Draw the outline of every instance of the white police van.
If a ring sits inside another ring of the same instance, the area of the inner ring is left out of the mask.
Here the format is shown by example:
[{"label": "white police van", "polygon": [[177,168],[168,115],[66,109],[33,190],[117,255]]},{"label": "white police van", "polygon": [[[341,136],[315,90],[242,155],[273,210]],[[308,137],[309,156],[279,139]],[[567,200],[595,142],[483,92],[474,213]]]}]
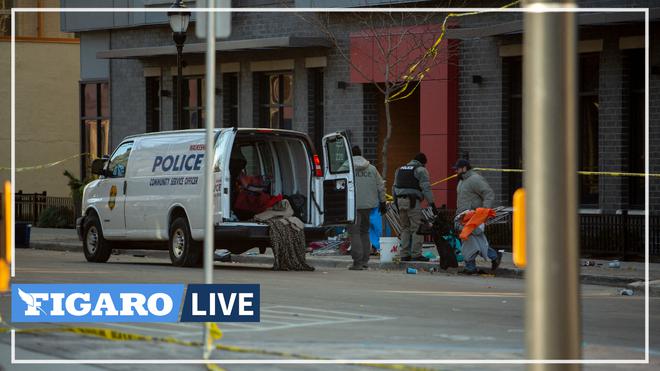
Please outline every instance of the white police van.
[{"label": "white police van", "polygon": [[[95,159],[92,165],[92,172],[100,177],[84,188],[81,218],[77,219],[77,229],[86,259],[91,262],[107,262],[112,249],[168,249],[172,263],[178,266],[193,266],[201,264],[204,233],[204,182],[205,130],[184,130],[129,136],[120,143],[109,158]],[[268,225],[238,218],[233,210],[238,186],[236,181],[239,174],[268,179],[266,193],[296,200],[296,214],[305,225],[305,234],[308,240],[323,239],[330,226],[352,224],[355,216],[355,198],[352,160],[349,141],[343,133],[328,134],[323,139],[323,165],[315,153],[309,137],[304,133],[277,129],[228,128],[215,130],[214,178],[215,184],[213,204],[215,246],[239,254],[257,246],[263,253],[270,243]]]}]

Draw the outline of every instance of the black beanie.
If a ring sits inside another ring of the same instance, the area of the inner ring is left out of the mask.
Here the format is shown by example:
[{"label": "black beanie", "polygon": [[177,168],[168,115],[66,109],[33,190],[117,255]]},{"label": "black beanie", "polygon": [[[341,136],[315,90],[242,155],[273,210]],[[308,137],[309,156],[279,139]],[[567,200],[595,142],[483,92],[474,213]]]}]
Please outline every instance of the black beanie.
[{"label": "black beanie", "polygon": [[414,159],[418,161],[424,165],[427,163],[427,158],[425,154],[420,152],[416,155],[415,155]]}]

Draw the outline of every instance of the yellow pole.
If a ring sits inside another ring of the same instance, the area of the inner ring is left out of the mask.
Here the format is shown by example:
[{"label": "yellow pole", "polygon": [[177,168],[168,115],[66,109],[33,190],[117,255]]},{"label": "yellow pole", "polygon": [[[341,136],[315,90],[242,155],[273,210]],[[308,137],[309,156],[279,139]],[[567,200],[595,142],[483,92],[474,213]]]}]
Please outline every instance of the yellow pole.
[{"label": "yellow pole", "polygon": [[513,199],[513,244],[512,242],[513,258],[514,264],[519,268],[525,268],[527,263],[526,258],[526,237],[525,214],[525,192],[524,188],[519,188],[514,192]]},{"label": "yellow pole", "polygon": [[4,237],[2,241],[0,255],[1,256],[0,263],[0,292],[5,292],[9,290],[11,258],[12,260],[11,251],[11,235],[12,231],[11,210],[11,187],[9,181],[5,181],[4,184],[3,210],[4,222]]}]

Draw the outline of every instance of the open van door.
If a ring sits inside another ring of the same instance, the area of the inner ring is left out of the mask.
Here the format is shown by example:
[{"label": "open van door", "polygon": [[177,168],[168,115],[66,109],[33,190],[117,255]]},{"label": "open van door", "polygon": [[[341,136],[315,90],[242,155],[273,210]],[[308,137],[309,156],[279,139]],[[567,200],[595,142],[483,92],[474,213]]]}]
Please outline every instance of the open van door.
[{"label": "open van door", "polygon": [[323,137],[322,141],[324,161],[323,198],[323,225],[349,224],[354,222],[355,216],[355,187],[353,165],[349,142],[347,138],[344,134],[337,132]]}]

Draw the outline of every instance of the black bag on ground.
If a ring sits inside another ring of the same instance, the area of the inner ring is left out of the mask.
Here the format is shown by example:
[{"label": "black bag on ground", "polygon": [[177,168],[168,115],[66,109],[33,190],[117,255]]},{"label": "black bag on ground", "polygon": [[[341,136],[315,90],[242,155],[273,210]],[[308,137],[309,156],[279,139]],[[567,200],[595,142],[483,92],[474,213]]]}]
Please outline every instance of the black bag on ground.
[{"label": "black bag on ground", "polygon": [[445,210],[441,210],[434,218],[432,222],[431,232],[432,238],[437,249],[439,257],[440,268],[446,270],[451,267],[456,268],[458,267],[458,262],[454,249],[444,237],[453,233],[451,226],[451,219]]}]

